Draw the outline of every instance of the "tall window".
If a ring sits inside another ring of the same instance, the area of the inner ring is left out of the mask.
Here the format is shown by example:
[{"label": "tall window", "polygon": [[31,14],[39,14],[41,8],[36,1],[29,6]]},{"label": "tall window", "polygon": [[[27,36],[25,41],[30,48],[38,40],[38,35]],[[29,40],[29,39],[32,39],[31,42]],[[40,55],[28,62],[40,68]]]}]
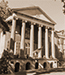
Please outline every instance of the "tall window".
[{"label": "tall window", "polygon": [[16,41],[16,54],[18,54],[19,56],[20,52],[20,41]]},{"label": "tall window", "polygon": [[10,48],[10,40],[8,40],[6,46],[9,50]]}]

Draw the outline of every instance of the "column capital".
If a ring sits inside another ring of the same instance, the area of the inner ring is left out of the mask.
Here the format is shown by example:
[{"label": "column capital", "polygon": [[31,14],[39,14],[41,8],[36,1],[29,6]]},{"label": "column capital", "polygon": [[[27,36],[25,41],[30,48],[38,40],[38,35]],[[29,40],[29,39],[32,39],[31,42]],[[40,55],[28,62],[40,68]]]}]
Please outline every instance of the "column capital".
[{"label": "column capital", "polygon": [[45,29],[49,29],[48,25],[47,27],[46,25]]},{"label": "column capital", "polygon": [[26,20],[22,20],[23,23],[26,23],[28,21]]},{"label": "column capital", "polygon": [[13,18],[14,20],[18,20],[17,16],[14,12],[13,14]]},{"label": "column capital", "polygon": [[52,28],[50,29],[54,31],[54,28]]},{"label": "column capital", "polygon": [[43,25],[39,24],[38,27],[43,27]]},{"label": "column capital", "polygon": [[16,16],[13,16],[13,20],[16,20]]},{"label": "column capital", "polygon": [[37,23],[31,22],[31,25],[35,25]]}]

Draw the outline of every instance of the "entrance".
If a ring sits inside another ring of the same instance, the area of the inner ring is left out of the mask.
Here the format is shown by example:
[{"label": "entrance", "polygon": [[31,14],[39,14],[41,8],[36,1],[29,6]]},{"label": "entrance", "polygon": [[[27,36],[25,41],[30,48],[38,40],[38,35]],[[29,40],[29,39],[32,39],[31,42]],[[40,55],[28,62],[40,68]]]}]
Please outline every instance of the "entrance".
[{"label": "entrance", "polygon": [[53,68],[53,63],[52,64],[51,62],[50,67]]},{"label": "entrance", "polygon": [[45,61],[43,64],[44,70],[46,68],[47,64]]},{"label": "entrance", "polygon": [[15,72],[18,72],[19,70],[20,63],[17,62],[15,65]]},{"label": "entrance", "polygon": [[36,62],[35,65],[35,69],[38,69],[38,62]]},{"label": "entrance", "polygon": [[30,62],[27,62],[26,65],[26,70],[32,69],[31,68]]}]

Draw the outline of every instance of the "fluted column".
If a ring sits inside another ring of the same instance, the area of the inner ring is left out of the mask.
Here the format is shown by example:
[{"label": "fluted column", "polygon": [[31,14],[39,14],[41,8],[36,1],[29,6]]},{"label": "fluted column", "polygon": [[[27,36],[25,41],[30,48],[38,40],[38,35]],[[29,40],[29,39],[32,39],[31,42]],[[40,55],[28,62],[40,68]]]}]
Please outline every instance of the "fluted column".
[{"label": "fluted column", "polygon": [[1,55],[2,57],[3,49],[3,31],[1,31],[1,43],[0,41],[1,45],[1,49],[0,47],[1,51]]},{"label": "fluted column", "polygon": [[24,58],[24,54],[25,42],[25,27],[26,25],[24,20],[22,20],[22,24],[21,31],[21,37],[20,50],[20,57],[23,58]]},{"label": "fluted column", "polygon": [[49,55],[48,44],[48,27],[45,27],[45,55],[47,59],[49,59]]},{"label": "fluted column", "polygon": [[12,23],[11,32],[11,36],[10,45],[10,49],[14,51],[14,40],[15,34],[16,22],[16,18],[14,14],[13,16]]},{"label": "fluted column", "polygon": [[34,45],[34,25],[35,24],[31,23],[30,35],[30,57],[33,57]]},{"label": "fluted column", "polygon": [[55,58],[55,50],[54,39],[54,29],[52,29],[51,34],[51,44],[52,54],[52,58]]},{"label": "fluted column", "polygon": [[[42,48],[42,27],[40,25],[38,28],[38,49],[41,48]],[[42,52],[41,50],[38,56],[40,59],[42,56]]]}]

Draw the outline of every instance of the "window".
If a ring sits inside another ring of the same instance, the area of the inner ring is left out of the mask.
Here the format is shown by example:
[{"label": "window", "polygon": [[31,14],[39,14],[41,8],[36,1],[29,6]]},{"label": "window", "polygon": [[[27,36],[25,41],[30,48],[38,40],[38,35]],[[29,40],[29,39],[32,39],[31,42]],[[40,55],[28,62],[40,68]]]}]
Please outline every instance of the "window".
[{"label": "window", "polygon": [[15,64],[13,63],[15,62],[11,61],[12,64]]},{"label": "window", "polygon": [[16,54],[20,54],[20,41],[16,41]]},{"label": "window", "polygon": [[10,40],[8,40],[6,45],[7,45],[8,50],[10,47]]}]

